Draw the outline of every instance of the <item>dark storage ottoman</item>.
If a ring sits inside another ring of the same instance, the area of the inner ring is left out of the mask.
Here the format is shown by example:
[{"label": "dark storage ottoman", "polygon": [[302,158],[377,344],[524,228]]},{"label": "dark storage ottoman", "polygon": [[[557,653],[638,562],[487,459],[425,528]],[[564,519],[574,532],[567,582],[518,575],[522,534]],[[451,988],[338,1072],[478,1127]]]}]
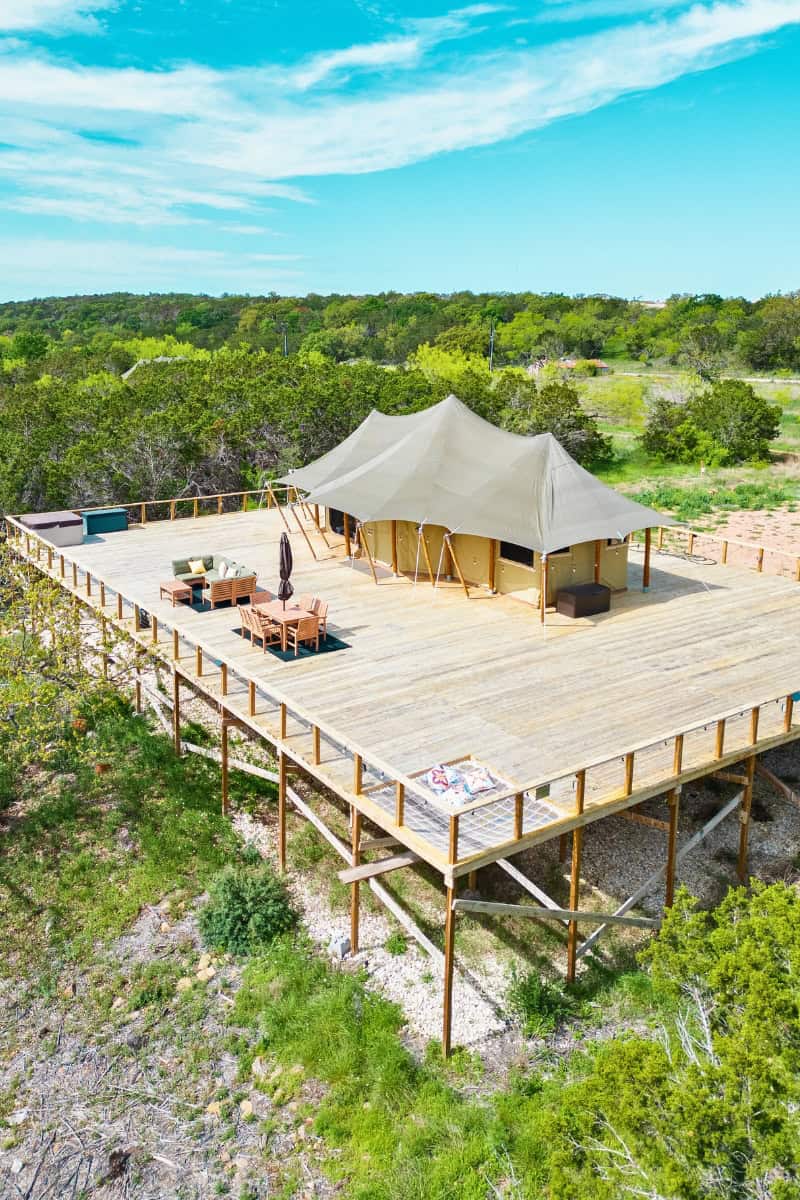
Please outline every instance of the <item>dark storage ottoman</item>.
[{"label": "dark storage ottoman", "polygon": [[57,511],[48,513],[26,514],[19,518],[21,524],[27,528],[37,533],[43,538],[55,546],[63,547],[82,544],[83,539],[83,522],[80,514],[73,511]]},{"label": "dark storage ottoman", "polygon": [[556,608],[558,613],[573,618],[590,616],[610,611],[610,588],[604,585],[595,583],[585,583],[559,589],[556,599]]},{"label": "dark storage ottoman", "polygon": [[128,520],[127,509],[120,507],[89,511],[82,514],[84,535],[87,536],[127,530],[128,526]]}]

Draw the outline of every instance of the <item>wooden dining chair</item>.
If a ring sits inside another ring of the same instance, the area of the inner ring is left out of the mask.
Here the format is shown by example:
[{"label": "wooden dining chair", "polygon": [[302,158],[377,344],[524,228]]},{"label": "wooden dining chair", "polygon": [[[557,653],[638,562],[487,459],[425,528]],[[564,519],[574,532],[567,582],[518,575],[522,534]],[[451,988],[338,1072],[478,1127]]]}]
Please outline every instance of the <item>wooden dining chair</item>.
[{"label": "wooden dining chair", "polygon": [[325,640],[327,639],[327,626],[328,602],[322,600],[318,598],[314,598],[312,605],[311,610],[317,617],[320,623],[322,631],[322,635]]},{"label": "wooden dining chair", "polygon": [[312,611],[313,597],[309,594],[302,594],[296,598],[295,602],[300,609],[307,611]]},{"label": "wooden dining chair", "polygon": [[300,643],[315,641],[315,650],[319,651],[319,620],[315,615],[300,619],[296,625],[288,626],[288,644],[294,648],[294,656],[298,656]]}]

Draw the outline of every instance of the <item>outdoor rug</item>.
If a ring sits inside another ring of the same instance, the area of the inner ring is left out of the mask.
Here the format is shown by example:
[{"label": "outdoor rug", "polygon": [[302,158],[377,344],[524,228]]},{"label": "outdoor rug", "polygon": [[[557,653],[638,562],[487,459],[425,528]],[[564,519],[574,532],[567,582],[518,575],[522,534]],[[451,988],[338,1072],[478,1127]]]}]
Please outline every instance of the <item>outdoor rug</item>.
[{"label": "outdoor rug", "polygon": [[[319,652],[310,645],[301,644],[299,654],[295,656],[293,648],[283,652],[279,646],[267,646],[267,652],[273,656],[284,662],[294,662],[324,654],[340,651],[350,648],[350,644],[345,642],[329,633],[327,639],[320,637]],[[240,626],[231,631],[249,642],[249,636]],[[254,647],[260,651],[262,647],[257,640]]]}]

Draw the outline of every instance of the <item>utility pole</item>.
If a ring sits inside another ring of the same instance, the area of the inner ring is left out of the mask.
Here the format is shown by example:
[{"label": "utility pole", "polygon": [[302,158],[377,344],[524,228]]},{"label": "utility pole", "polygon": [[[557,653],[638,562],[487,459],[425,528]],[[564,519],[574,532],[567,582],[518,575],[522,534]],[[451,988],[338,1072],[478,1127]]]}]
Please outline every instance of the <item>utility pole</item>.
[{"label": "utility pole", "polygon": [[283,356],[288,358],[288,324],[284,321],[278,321],[276,324],[277,331],[282,334],[283,344]]},{"label": "utility pole", "polygon": [[493,370],[494,343],[495,341],[495,324],[493,318],[490,323],[490,342],[489,365],[490,374]]}]

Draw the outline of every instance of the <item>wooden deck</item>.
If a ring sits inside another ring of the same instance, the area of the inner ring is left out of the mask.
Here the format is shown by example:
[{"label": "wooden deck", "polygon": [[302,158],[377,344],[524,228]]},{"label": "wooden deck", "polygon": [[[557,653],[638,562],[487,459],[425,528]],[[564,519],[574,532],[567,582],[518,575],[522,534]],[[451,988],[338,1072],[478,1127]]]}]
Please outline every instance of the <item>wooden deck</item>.
[{"label": "wooden deck", "polygon": [[[220,663],[228,667],[225,707],[259,729],[390,832],[395,832],[396,779],[406,785],[402,842],[452,876],[513,851],[513,846],[553,836],[585,820],[631,805],[689,776],[800,734],[784,699],[800,688],[800,587],[792,580],[654,552],[650,592],[640,592],[640,554],[632,547],[629,592],[613,596],[611,614],[573,622],[550,613],[543,629],[531,605],[475,589],[469,602],[456,582],[438,587],[383,573],[376,588],[365,564],[351,565],[309,531],[321,561],[315,561],[299,532],[293,534],[295,592],[310,592],[329,601],[329,632],[347,644],[345,649],[287,662],[254,649],[241,637],[235,608],[201,612],[159,598],[159,583],[171,577],[171,559],[218,552],[256,568],[261,586],[276,590],[281,514],[264,510],[155,522],[53,552],[52,575],[59,577],[59,554],[78,565],[78,593],[85,597],[88,572],[95,604],[101,580],[107,590],[105,614],[114,618],[116,592],[125,597],[124,624],[132,629],[132,603],[158,619],[159,647],[171,659],[171,630],[178,630],[180,671],[196,680],[196,646],[203,654],[202,686],[220,695]],[[502,799],[460,814],[455,851],[449,809],[414,785],[411,776],[436,764],[471,755],[487,765],[507,784]],[[364,756],[363,795],[353,796],[353,754]],[[586,770],[585,814],[576,814],[576,773]],[[311,725],[322,728],[320,762],[315,762]],[[259,688],[254,714],[249,710],[248,681]],[[676,766],[674,738],[682,733],[682,760]],[[280,702],[288,707],[284,738],[280,726]],[[525,790],[521,813],[512,794]],[[71,588],[71,566],[61,582]]]}]

